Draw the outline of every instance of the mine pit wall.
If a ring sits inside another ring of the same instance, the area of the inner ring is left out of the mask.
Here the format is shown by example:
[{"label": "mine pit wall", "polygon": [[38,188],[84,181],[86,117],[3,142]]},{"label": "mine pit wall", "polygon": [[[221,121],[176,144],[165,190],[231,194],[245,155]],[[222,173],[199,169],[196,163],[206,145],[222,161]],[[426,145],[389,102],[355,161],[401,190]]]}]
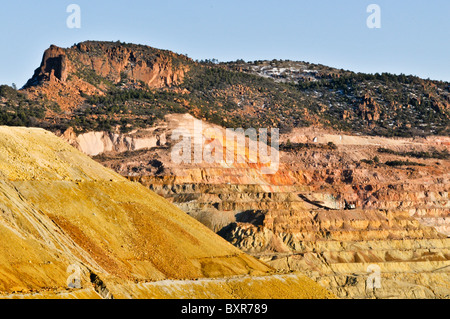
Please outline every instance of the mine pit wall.
[{"label": "mine pit wall", "polygon": [[102,131],[98,132],[90,132],[77,135],[70,129],[62,135],[62,138],[77,149],[90,156],[95,156],[106,153],[120,153],[128,151],[133,151],[152,148],[166,143],[166,134],[164,133],[159,134],[154,132],[156,129],[147,129],[140,132],[135,131],[127,134],[121,134]]},{"label": "mine pit wall", "polygon": [[[291,178],[299,176],[300,183],[292,182],[288,185],[236,184],[236,174],[223,174],[221,183],[214,169],[202,169],[201,172],[190,170],[180,177],[130,177],[131,180],[138,181],[172,202],[222,236],[238,248],[260,259],[274,268],[285,271],[301,271],[332,291],[340,298],[448,298],[450,294],[450,242],[448,230],[449,215],[448,182],[424,184],[418,183],[399,183],[347,184],[339,182],[347,192],[330,194],[325,190],[318,189],[316,185],[322,183],[310,177],[322,175],[316,171],[278,172]],[[373,264],[380,266],[383,285],[381,289],[368,289],[366,280],[368,276],[367,267]],[[361,175],[353,170],[355,176]]]},{"label": "mine pit wall", "polygon": [[[367,210],[394,210],[401,211],[423,223],[424,225],[433,227],[442,234],[449,236],[450,221],[448,217],[450,213],[450,201],[448,195],[448,179],[440,183],[429,183],[425,185],[415,182],[408,184],[400,181],[395,184],[390,181],[370,184],[360,184],[356,181],[352,184],[346,184],[336,181],[336,185],[332,189],[324,190],[319,189],[320,180],[310,177],[319,175],[316,171],[279,172],[279,177],[255,180],[244,176],[245,170],[230,169],[221,175],[218,169],[205,169],[187,169],[183,171],[183,176],[163,177],[140,176],[128,178],[140,182],[157,193],[171,200],[186,211],[201,210],[216,210],[222,212],[240,212],[248,210],[262,210],[266,211],[288,209],[314,209],[345,210],[349,212],[356,208]],[[289,185],[278,185],[268,184],[272,180],[281,180]],[[364,175],[364,171],[353,170],[355,175]],[[315,180],[309,184],[307,180]]]}]

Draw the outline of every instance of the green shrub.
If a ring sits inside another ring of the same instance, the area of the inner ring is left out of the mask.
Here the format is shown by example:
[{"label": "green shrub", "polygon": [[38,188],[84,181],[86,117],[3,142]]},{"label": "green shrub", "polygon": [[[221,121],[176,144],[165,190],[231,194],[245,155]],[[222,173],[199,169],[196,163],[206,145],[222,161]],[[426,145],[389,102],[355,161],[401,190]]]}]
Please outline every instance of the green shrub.
[{"label": "green shrub", "polygon": [[426,166],[425,164],[414,162],[410,162],[409,160],[405,161],[396,160],[394,161],[389,161],[385,162],[385,165],[393,167],[400,166]]},{"label": "green shrub", "polygon": [[433,150],[427,152],[423,151],[417,151],[399,152],[384,148],[378,148],[378,153],[383,153],[406,157],[412,157],[422,159],[448,159],[450,158],[450,154],[448,150],[446,149],[439,151],[435,149],[431,149]]}]

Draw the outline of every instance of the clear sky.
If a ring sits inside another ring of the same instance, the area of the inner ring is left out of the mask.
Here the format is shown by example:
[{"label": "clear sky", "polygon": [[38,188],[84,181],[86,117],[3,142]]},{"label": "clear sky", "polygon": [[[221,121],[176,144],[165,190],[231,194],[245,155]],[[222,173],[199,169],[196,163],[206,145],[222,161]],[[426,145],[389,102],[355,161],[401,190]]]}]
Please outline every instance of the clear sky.
[{"label": "clear sky", "polygon": [[[158,0],[129,0],[125,1],[103,0],[48,0],[42,1],[28,0],[2,1],[0,16],[0,84],[16,84],[20,88],[39,65],[44,51],[51,43],[65,48],[84,40],[101,40],[129,42],[148,45],[181,53],[195,59],[217,58],[220,62],[241,59],[248,61],[263,59],[286,59],[311,62],[354,71],[371,73],[384,72],[411,74],[432,79],[450,81],[450,0],[444,0],[290,0]],[[381,6],[381,29],[369,29],[365,23],[369,15],[366,11],[367,6],[372,3]],[[81,7],[81,29],[69,29],[65,21],[70,14],[66,12],[67,6],[73,3]]]}]

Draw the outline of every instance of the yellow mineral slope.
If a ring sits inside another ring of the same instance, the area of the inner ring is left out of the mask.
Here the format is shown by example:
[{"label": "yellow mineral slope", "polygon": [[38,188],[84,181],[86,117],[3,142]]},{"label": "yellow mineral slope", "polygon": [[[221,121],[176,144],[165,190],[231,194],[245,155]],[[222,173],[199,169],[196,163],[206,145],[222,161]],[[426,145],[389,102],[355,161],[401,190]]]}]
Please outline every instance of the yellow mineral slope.
[{"label": "yellow mineral slope", "polygon": [[[183,288],[189,280],[201,278],[218,278],[244,276],[243,282],[252,281],[255,276],[269,276],[266,293],[250,287],[260,285],[261,281],[251,284],[242,284],[243,291],[239,297],[255,297],[254,292],[273,298],[319,298],[332,296],[310,279],[295,275],[296,279],[286,279],[271,275],[272,269],[256,259],[245,254],[161,197],[139,184],[131,182],[99,164],[47,131],[39,129],[0,127],[0,242],[0,295],[7,298],[82,298],[107,297],[137,298],[166,297],[158,293],[156,282],[165,281],[179,286],[169,297],[230,297],[222,284],[206,281],[204,289],[194,289],[194,294],[188,296]],[[80,278],[82,288],[69,291],[66,287],[69,275]],[[206,289],[207,285],[218,288]],[[238,284],[230,282],[227,287]]]}]

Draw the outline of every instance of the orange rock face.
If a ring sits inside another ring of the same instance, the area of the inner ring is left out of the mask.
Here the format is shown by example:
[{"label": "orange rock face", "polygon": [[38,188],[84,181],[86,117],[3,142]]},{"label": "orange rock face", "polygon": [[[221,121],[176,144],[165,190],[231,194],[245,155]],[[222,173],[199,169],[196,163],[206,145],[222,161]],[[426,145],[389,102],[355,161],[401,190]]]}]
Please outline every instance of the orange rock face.
[{"label": "orange rock face", "polygon": [[61,48],[53,45],[44,52],[43,58],[40,66],[25,86],[31,97],[43,94],[51,101],[57,102],[63,110],[71,111],[82,104],[85,99],[83,95],[102,95],[105,88],[101,79],[115,83],[120,82],[123,76],[132,81],[141,81],[152,88],[159,88],[170,87],[181,82],[188,70],[187,65],[173,62],[177,59],[188,59],[170,52],[159,50],[143,46],[132,45],[128,46],[120,44],[101,42],[84,42],[67,49]]}]

